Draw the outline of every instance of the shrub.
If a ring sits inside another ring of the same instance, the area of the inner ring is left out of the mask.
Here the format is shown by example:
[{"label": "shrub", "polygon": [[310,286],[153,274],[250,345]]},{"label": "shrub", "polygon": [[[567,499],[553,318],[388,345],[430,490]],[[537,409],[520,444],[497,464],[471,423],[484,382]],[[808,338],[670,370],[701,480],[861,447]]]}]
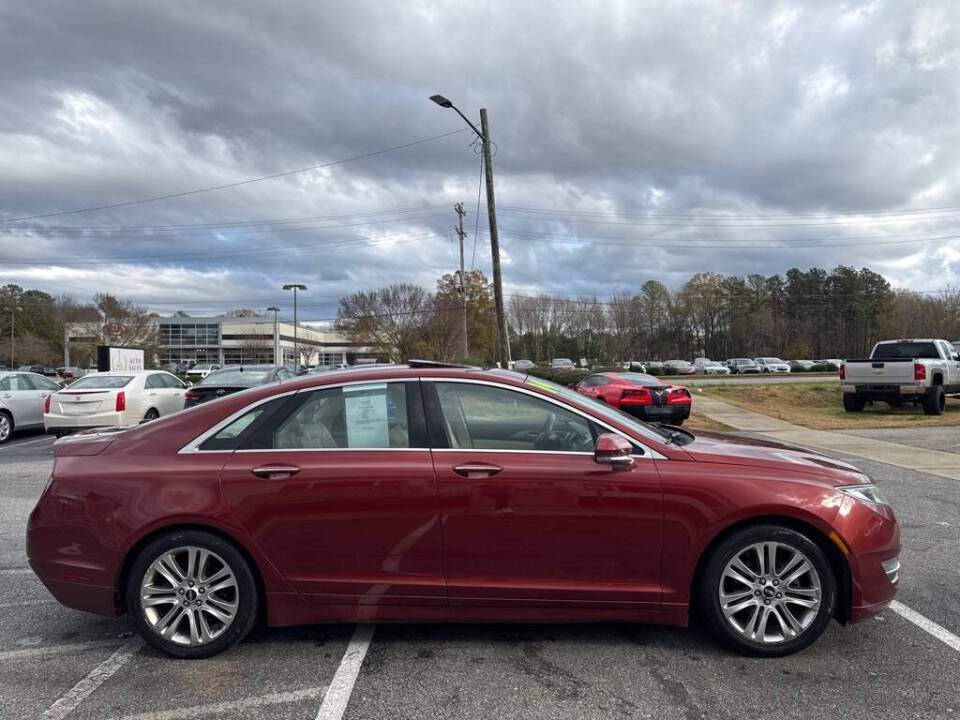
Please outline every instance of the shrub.
[{"label": "shrub", "polygon": [[665,374],[664,371],[664,366],[660,365],[655,365],[651,364],[653,365],[648,366],[646,370],[647,374],[656,375],[661,375]]},{"label": "shrub", "polygon": [[526,371],[529,375],[551,381],[565,386],[574,385],[580,382],[592,373],[586,370],[554,369],[555,368],[537,366]]},{"label": "shrub", "polygon": [[791,372],[809,372],[810,370],[805,369],[801,366],[799,365],[795,365],[797,366],[791,366]]},{"label": "shrub", "polygon": [[678,373],[677,369],[671,366],[663,365],[660,372],[656,374],[669,375],[677,375]]}]

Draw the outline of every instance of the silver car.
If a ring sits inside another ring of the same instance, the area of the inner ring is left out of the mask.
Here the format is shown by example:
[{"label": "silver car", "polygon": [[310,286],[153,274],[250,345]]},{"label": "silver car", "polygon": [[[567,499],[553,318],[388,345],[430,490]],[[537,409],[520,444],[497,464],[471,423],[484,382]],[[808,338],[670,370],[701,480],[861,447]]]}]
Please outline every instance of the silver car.
[{"label": "silver car", "polygon": [[48,396],[60,389],[59,385],[45,376],[30,372],[2,372],[0,376],[0,443],[8,442],[15,430],[34,428],[43,428],[45,403]]}]

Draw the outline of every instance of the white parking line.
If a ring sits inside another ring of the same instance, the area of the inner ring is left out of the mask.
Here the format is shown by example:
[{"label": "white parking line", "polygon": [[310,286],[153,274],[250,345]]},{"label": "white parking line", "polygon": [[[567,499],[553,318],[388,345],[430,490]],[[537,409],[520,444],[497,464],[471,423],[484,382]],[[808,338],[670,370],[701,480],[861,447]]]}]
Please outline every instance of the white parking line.
[{"label": "white parking line", "polygon": [[51,442],[56,439],[51,436],[44,436],[46,437],[37,438],[32,440],[20,441],[15,441],[11,444],[0,447],[0,453],[9,450],[15,450],[24,446],[36,444],[42,442]]},{"label": "white parking line", "polygon": [[60,655],[107,647],[114,647],[123,642],[117,639],[103,639],[83,642],[14,650],[0,651],[0,661],[21,660],[53,655]]},{"label": "white parking line", "polygon": [[138,635],[129,640],[112,654],[52,705],[41,716],[43,720],[61,720],[68,715],[85,699],[113,675],[138,652],[143,645],[143,640]]},{"label": "white parking line", "polygon": [[326,693],[317,715],[317,720],[341,720],[350,698],[357,677],[374,634],[375,625],[357,625],[349,644],[341,660],[340,664]]},{"label": "white parking line", "polygon": [[893,601],[890,605],[890,609],[916,625],[934,637],[943,642],[960,653],[960,638],[943,627],[910,608],[897,601]]},{"label": "white parking line", "polygon": [[8,602],[0,602],[0,609],[31,606],[43,604],[51,604],[56,602],[55,600],[43,598],[45,599],[39,599],[22,601]]},{"label": "white parking line", "polygon": [[31,568],[7,568],[3,569],[0,569],[0,575],[13,575],[28,574],[32,574],[33,572]]},{"label": "white parking line", "polygon": [[315,698],[323,695],[327,688],[323,686],[290,692],[275,693],[245,698],[240,700],[192,706],[169,710],[149,712],[124,716],[115,720],[184,720],[206,715],[226,713],[234,711],[244,711],[276,704],[292,703]]}]

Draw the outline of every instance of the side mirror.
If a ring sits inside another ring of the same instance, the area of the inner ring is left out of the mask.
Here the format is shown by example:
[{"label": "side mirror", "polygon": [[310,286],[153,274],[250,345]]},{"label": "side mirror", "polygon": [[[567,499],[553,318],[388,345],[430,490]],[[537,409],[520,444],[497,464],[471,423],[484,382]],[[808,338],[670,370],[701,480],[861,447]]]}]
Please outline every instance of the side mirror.
[{"label": "side mirror", "polygon": [[613,433],[603,433],[598,437],[595,448],[595,462],[610,465],[612,469],[628,469],[633,466],[632,447],[630,443],[620,435]]}]

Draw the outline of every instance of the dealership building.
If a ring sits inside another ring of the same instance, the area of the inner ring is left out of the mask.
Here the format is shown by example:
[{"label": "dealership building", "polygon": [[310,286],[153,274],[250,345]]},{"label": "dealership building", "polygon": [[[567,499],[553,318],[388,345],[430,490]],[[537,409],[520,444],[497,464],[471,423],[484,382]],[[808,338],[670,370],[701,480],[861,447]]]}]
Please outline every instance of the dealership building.
[{"label": "dealership building", "polygon": [[[207,364],[250,364],[261,363],[296,364],[297,347],[301,348],[300,364],[331,366],[375,361],[381,358],[371,349],[351,342],[346,336],[327,327],[318,328],[265,317],[232,317],[228,316],[198,317],[156,317],[156,333],[159,350],[156,360],[161,366],[170,363]],[[73,344],[111,344],[111,333],[120,333],[124,330],[121,323],[85,323],[69,326],[67,334],[67,349]],[[71,365],[67,355],[64,365]]]}]

